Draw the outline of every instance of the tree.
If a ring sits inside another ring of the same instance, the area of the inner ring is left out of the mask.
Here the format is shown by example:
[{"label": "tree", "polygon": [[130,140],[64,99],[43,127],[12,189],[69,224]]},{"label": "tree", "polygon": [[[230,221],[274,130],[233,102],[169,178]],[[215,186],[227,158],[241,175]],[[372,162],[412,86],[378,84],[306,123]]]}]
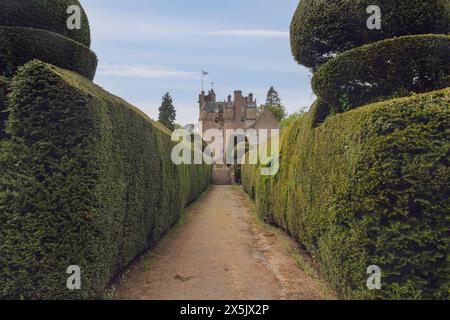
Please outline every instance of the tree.
[{"label": "tree", "polygon": [[287,115],[285,107],[282,104],[277,89],[276,91],[272,85],[268,91],[266,99],[266,104],[262,105],[258,107],[258,115],[261,115],[265,108],[268,108],[273,114],[277,120],[281,122],[286,116]]},{"label": "tree", "polygon": [[173,104],[173,100],[168,91],[163,97],[161,106],[159,108],[159,122],[166,126],[166,127],[172,131],[175,130],[176,111]]}]

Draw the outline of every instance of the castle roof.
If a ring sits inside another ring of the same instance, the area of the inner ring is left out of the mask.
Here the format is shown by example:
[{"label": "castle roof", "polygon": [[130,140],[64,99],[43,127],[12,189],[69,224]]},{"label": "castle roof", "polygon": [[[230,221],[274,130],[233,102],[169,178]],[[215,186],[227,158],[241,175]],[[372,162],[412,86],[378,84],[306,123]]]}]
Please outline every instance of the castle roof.
[{"label": "castle roof", "polygon": [[254,129],[258,128],[260,123],[266,121],[273,122],[271,123],[276,123],[279,129],[279,123],[275,116],[274,115],[270,110],[269,108],[264,108],[262,113],[253,124],[248,127],[250,129]]}]

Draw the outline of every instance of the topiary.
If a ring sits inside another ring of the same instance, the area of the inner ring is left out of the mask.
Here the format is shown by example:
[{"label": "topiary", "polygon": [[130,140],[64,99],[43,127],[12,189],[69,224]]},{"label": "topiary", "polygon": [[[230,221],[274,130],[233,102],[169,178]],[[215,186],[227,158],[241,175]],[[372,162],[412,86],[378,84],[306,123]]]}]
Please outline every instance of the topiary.
[{"label": "topiary", "polygon": [[450,87],[450,36],[442,35],[414,35],[384,40],[347,51],[321,66],[314,75],[312,82],[314,92],[329,104],[335,113],[344,112],[369,103],[388,99],[393,97],[406,96],[416,93],[422,93],[444,88]]},{"label": "topiary", "polygon": [[[0,26],[28,27],[32,28],[45,30],[57,33],[73,40],[81,43],[90,48],[91,41],[90,36],[90,29],[88,19],[86,14],[78,0],[0,0]],[[68,7],[73,5],[79,6],[81,10],[81,30],[69,30],[67,26],[67,20],[69,16],[67,12]]]},{"label": "topiary", "polygon": [[[320,263],[323,272],[341,299],[448,299],[450,280],[448,250],[450,243],[449,196],[449,154],[450,88],[428,93],[380,102],[330,117],[321,125],[311,130],[317,114],[311,110],[282,132],[280,144],[280,170],[276,176],[264,177],[259,174],[262,165],[244,165],[242,169],[243,189],[255,199],[260,217],[284,229],[307,249]],[[366,269],[372,265],[378,265],[382,271],[381,290],[368,291]]]},{"label": "topiary", "polygon": [[[90,32],[88,19],[78,0],[25,0],[21,1],[9,0],[0,0],[0,38],[0,75],[9,76],[15,73],[18,67],[34,59],[40,60],[78,73],[93,81],[97,66],[97,56],[89,49],[90,43]],[[81,29],[70,30],[67,25],[67,20],[70,16],[67,12],[71,5],[79,6],[81,10]]]},{"label": "topiary", "polygon": [[323,123],[329,115],[330,116],[333,112],[333,111],[329,104],[320,98],[315,101],[311,107],[310,111],[312,114],[311,128],[313,128],[317,127]]},{"label": "topiary", "polygon": [[0,73],[6,76],[10,76],[14,74],[19,66],[23,65],[32,60],[37,59],[80,74],[91,80],[94,78],[98,62],[95,54],[87,47],[77,42],[55,33],[43,30],[21,27],[4,27],[0,26]]},{"label": "topiary", "polygon": [[8,78],[7,78],[0,76],[0,140],[1,140],[6,137],[5,129],[6,125],[7,114],[5,109],[5,103],[7,92],[7,87],[9,82]]},{"label": "topiary", "polygon": [[[319,66],[334,57],[338,54],[362,45],[397,36],[434,33],[435,34],[448,34],[450,30],[450,2],[446,0],[430,0],[426,1],[420,0],[379,0],[375,3],[371,0],[347,0],[341,1],[301,0],[291,22],[291,47],[294,58],[299,63],[314,70]],[[378,30],[368,30],[366,23],[370,16],[366,10],[369,5],[377,5],[381,8],[382,18],[382,28]]]},{"label": "topiary", "polygon": [[[185,206],[192,201],[209,185],[211,169],[208,165],[175,165],[171,160],[171,152],[175,144],[171,139],[170,132],[131,105],[102,89],[80,75],[37,61],[32,61],[19,68],[9,82],[7,105],[10,113],[7,130],[11,138],[0,143],[0,299],[93,299],[102,297],[104,289],[114,275],[152,245],[176,222]],[[71,265],[78,265],[82,271],[82,290],[68,290],[66,268]]]},{"label": "topiary", "polygon": [[[450,281],[448,253],[449,237],[448,201],[449,145],[448,133],[450,88],[404,98],[387,100],[393,97],[425,92],[450,86],[450,36],[450,2],[446,0],[380,0],[375,3],[364,0],[325,1],[321,0],[301,0],[291,26],[292,50],[298,62],[316,71],[312,84],[318,99],[307,114],[285,130],[282,136],[280,170],[276,176],[262,179],[254,175],[259,166],[243,166],[243,189],[255,195],[259,216],[285,229],[320,261],[322,270],[340,297],[367,299],[448,299]],[[383,14],[382,30],[369,30],[366,25],[366,6],[375,4],[380,6]],[[382,269],[382,289],[373,291],[366,290],[367,268],[375,264]],[[375,104],[364,105],[374,101],[381,101]],[[423,33],[445,33],[437,35]]]}]

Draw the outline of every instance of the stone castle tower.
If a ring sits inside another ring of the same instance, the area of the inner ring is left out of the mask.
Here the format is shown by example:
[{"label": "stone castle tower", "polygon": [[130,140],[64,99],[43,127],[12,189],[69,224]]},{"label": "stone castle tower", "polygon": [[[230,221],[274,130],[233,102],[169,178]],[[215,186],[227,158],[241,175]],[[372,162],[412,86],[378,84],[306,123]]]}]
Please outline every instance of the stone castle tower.
[{"label": "stone castle tower", "polygon": [[257,118],[257,104],[252,93],[245,97],[242,95],[242,91],[238,90],[234,92],[234,98],[230,94],[227,100],[217,102],[216,95],[212,88],[206,96],[203,90],[199,96],[200,126],[202,134],[209,129],[217,129],[221,130],[234,129],[246,129],[250,128],[261,129],[279,129],[279,123],[271,112],[267,109]]},{"label": "stone castle tower", "polygon": [[[206,96],[203,90],[199,96],[200,130],[203,135],[207,130],[212,129],[222,130],[225,140],[227,140],[226,134],[226,130],[231,129],[267,129],[279,129],[279,124],[277,120],[270,110],[266,108],[258,118],[257,113],[257,103],[252,93],[245,97],[243,96],[242,91],[238,90],[234,92],[234,98],[230,94],[226,100],[222,101],[217,101],[215,92],[212,88]],[[228,168],[215,166],[213,173],[214,179],[216,184],[226,184],[232,181]],[[223,146],[224,150],[223,154],[225,155],[229,142],[225,141]]]}]

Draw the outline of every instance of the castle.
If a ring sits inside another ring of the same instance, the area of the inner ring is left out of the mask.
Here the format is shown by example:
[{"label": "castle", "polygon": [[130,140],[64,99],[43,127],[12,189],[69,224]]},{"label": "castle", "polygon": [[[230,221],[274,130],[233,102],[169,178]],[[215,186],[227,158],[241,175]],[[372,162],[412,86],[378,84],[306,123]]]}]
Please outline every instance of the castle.
[{"label": "castle", "polygon": [[279,124],[277,120],[270,110],[266,108],[258,118],[257,113],[257,104],[252,93],[245,97],[242,95],[242,91],[238,90],[234,92],[234,100],[230,94],[227,100],[220,102],[216,102],[216,94],[212,88],[206,96],[203,90],[199,97],[200,121],[200,126],[202,134],[209,129],[217,129],[221,130],[234,129],[247,129],[251,128],[256,129],[279,129]]},{"label": "castle", "polygon": [[[203,137],[207,130],[212,129],[217,129],[222,131],[225,138],[225,142],[223,146],[223,153],[225,157],[229,142],[227,141],[226,130],[249,129],[264,129],[271,130],[280,128],[278,121],[269,109],[266,107],[258,118],[257,112],[257,103],[252,93],[245,97],[242,95],[242,91],[238,90],[234,92],[234,99],[230,94],[227,100],[217,102],[216,95],[212,88],[206,96],[203,90],[199,96],[200,126],[200,131]],[[217,184],[224,184],[231,183],[233,179],[229,170],[223,166],[215,166],[213,171],[214,181]]]}]

